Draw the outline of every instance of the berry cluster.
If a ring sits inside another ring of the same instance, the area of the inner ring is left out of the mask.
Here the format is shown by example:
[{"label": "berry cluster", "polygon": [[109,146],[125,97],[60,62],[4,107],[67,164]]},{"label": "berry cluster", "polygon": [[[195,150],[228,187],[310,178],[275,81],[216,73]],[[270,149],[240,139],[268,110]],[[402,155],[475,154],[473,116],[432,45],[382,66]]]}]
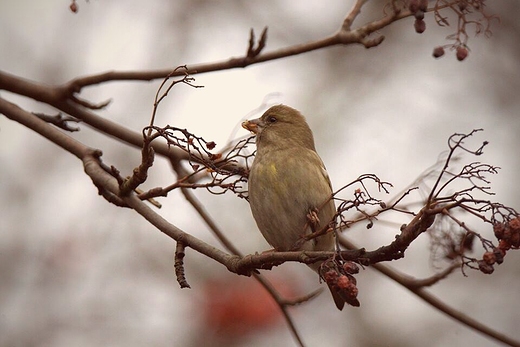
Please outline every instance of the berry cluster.
[{"label": "berry cluster", "polygon": [[424,20],[424,15],[427,10],[428,4],[428,0],[410,0],[408,4],[408,8],[416,18],[414,25],[415,31],[420,34],[424,32],[426,28],[426,24]]},{"label": "berry cluster", "polygon": [[467,44],[469,37],[468,30],[470,27],[475,29],[475,35],[483,33],[488,37],[491,36],[491,22],[498,17],[484,10],[484,0],[436,0],[434,5],[428,7],[428,0],[405,0],[405,6],[415,18],[414,24],[414,28],[417,33],[422,34],[426,29],[426,25],[424,18],[426,12],[431,12],[437,24],[442,27],[449,27],[449,14],[454,15],[457,19],[457,26],[455,32],[446,38],[455,42],[442,46],[434,47],[433,56],[437,58],[444,56],[446,47],[456,51],[456,58],[460,61],[465,60],[469,54],[469,50]]},{"label": "berry cluster", "polygon": [[[467,47],[463,46],[458,46],[454,49],[456,49],[456,56],[457,60],[462,61],[468,56],[469,51]],[[433,57],[438,58],[442,57],[444,55],[445,51],[443,46],[439,46],[434,48],[433,53]]]},{"label": "berry cluster", "polygon": [[511,248],[517,249],[520,248],[520,216],[510,220],[505,223],[496,223],[494,226],[494,231],[495,235],[499,241],[499,247],[505,250],[509,250]]},{"label": "berry cluster", "polygon": [[506,254],[509,249],[520,249],[520,217],[517,217],[506,222],[497,222],[493,227],[495,235],[499,241],[498,247],[493,247],[491,250],[484,253],[482,259],[477,262],[480,271],[486,274],[490,274],[493,273],[494,269],[493,265],[502,263]]},{"label": "berry cluster", "polygon": [[349,304],[356,307],[360,305],[359,301],[357,299],[358,291],[356,278],[352,275],[359,273],[359,266],[355,263],[350,261],[330,260],[325,262],[321,265],[320,274],[324,281],[336,291],[337,291],[344,300]]}]

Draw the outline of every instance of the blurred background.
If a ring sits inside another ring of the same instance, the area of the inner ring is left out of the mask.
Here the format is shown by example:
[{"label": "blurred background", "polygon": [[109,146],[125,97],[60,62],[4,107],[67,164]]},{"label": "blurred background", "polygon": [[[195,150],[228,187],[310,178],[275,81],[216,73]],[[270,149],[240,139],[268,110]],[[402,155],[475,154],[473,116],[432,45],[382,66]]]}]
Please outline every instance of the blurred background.
[{"label": "blurred background", "polygon": [[[271,300],[253,279],[229,274],[224,267],[188,249],[185,261],[187,279],[193,289],[179,289],[173,270],[174,243],[130,210],[118,208],[104,201],[83,171],[81,162],[36,134],[2,116],[0,120],[0,337],[0,346],[201,346],[291,346],[294,340]],[[520,4],[516,1],[487,2],[488,10],[501,18],[493,22],[491,38],[471,36],[469,57],[461,64],[451,50],[439,61],[430,56],[434,47],[448,43],[444,38],[455,31],[455,27],[436,27],[431,14],[426,16],[426,31],[421,36],[414,31],[412,17],[394,24],[380,32],[387,37],[381,46],[368,50],[360,46],[336,47],[245,68],[195,76],[201,90],[177,85],[159,108],[157,124],[178,126],[223,146],[229,139],[247,135],[239,125],[243,119],[260,116],[253,112],[263,101],[289,104],[305,114],[315,135],[317,148],[328,169],[334,187],[339,188],[364,173],[373,173],[394,184],[395,195],[437,160],[452,133],[484,128],[470,143],[491,142],[478,160],[502,167],[498,176],[490,177],[497,201],[520,209],[519,169],[520,91]],[[78,1],[79,12],[71,13],[68,1],[18,1],[0,1],[0,68],[9,73],[50,85],[64,83],[76,77],[112,70],[147,70],[223,60],[245,54],[251,27],[259,34],[265,25],[270,27],[266,51],[319,39],[336,32],[354,1],[165,1]],[[297,328],[307,346],[493,346],[498,344],[441,314],[394,283],[369,268],[357,275],[361,307],[337,311],[328,293],[291,310]],[[472,270],[467,278],[457,271],[430,291],[464,313],[520,341],[518,303],[520,288],[519,252],[510,252],[491,277]],[[149,123],[154,95],[161,81],[145,82],[113,82],[86,88],[79,95],[95,103],[111,99],[111,105],[97,113],[137,131]],[[269,249],[255,226],[246,201],[229,194],[220,197],[199,190],[195,193],[218,224],[245,254]],[[118,167],[125,176],[140,162],[140,152],[79,124],[81,131],[73,135],[88,146],[103,149],[103,162]],[[163,199],[160,213],[178,227],[220,248],[219,243],[178,191]],[[281,291],[290,297],[306,294],[319,286],[316,275],[300,264],[286,264],[266,274]],[[411,246],[405,259],[389,264],[417,278],[434,273],[426,234]],[[355,228],[347,233],[360,245],[370,249],[390,242],[398,229],[376,225],[373,229]],[[166,161],[157,160],[145,188],[168,185],[175,179]],[[1,96],[29,111],[55,113],[53,108],[0,90]],[[384,1],[370,1],[355,24],[379,17]]]}]

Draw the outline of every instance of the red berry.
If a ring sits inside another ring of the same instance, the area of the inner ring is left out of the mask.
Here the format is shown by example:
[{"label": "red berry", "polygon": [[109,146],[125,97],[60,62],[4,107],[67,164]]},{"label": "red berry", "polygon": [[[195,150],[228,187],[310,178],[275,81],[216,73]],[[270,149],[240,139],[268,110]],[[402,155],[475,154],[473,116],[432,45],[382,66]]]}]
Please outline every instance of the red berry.
[{"label": "red berry", "polygon": [[426,28],[426,24],[425,24],[424,20],[418,19],[416,19],[414,23],[414,27],[416,32],[420,34],[424,32]]},{"label": "red berry", "polygon": [[511,244],[508,241],[504,240],[500,240],[498,246],[498,248],[502,250],[504,253],[511,248]]},{"label": "red berry", "polygon": [[359,269],[358,265],[353,262],[349,261],[343,264],[343,270],[348,274],[355,274],[359,273]]},{"label": "red berry", "polygon": [[337,272],[333,270],[328,270],[330,271],[325,272],[324,276],[324,280],[328,283],[330,284],[334,284],[337,280],[338,278],[338,274]]},{"label": "red berry", "polygon": [[512,230],[516,230],[520,231],[520,218],[516,217],[518,218],[513,219],[509,221],[509,225]]},{"label": "red berry", "polygon": [[70,5],[69,7],[70,9],[73,13],[77,13],[78,11],[78,7],[75,1],[73,1]]},{"label": "red berry", "polygon": [[497,223],[493,225],[493,227],[494,233],[497,239],[503,239],[505,226],[504,225],[503,223]]},{"label": "red berry", "polygon": [[342,275],[342,276],[339,277],[337,281],[337,286],[342,289],[345,289],[349,287],[350,283],[350,281],[347,276]]},{"label": "red berry", "polygon": [[506,251],[499,248],[494,248],[493,251],[494,257],[496,261],[497,264],[502,264],[504,259],[504,257],[506,253]]},{"label": "red berry", "polygon": [[491,265],[493,265],[496,261],[497,260],[494,252],[485,252],[483,255],[483,261],[488,264]]},{"label": "red berry", "polygon": [[456,48],[456,56],[459,61],[463,61],[468,55],[468,51],[467,48],[460,46]]},{"label": "red berry", "polygon": [[418,11],[419,7],[419,0],[410,0],[408,6],[409,10],[413,13],[415,14]]},{"label": "red berry", "polygon": [[439,46],[440,47],[435,47],[433,51],[433,55],[435,58],[439,58],[443,56],[445,52],[443,47]]},{"label": "red berry", "polygon": [[487,274],[492,274],[494,270],[494,268],[493,266],[488,264],[484,261],[483,260],[479,260],[478,263],[479,269],[482,273]]}]

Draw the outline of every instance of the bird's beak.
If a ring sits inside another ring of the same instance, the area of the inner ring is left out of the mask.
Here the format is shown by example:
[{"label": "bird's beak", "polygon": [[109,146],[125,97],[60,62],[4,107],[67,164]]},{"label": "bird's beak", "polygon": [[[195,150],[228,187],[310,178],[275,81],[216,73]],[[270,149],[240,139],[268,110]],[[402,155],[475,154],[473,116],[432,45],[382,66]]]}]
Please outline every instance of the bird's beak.
[{"label": "bird's beak", "polygon": [[242,127],[247,130],[255,134],[258,134],[261,129],[260,119],[258,117],[257,119],[249,120],[247,120],[242,123]]}]

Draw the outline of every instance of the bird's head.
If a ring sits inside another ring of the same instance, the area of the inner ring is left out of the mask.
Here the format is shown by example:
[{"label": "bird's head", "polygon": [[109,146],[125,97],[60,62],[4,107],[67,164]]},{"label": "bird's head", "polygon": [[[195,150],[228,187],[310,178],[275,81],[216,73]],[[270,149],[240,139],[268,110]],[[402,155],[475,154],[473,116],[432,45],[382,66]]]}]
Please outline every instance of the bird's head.
[{"label": "bird's head", "polygon": [[243,122],[242,127],[256,134],[256,142],[258,150],[261,150],[269,148],[280,149],[300,146],[308,149],[315,150],[313,134],[304,117],[300,112],[288,106],[282,105],[277,105],[270,108],[259,118]]}]

